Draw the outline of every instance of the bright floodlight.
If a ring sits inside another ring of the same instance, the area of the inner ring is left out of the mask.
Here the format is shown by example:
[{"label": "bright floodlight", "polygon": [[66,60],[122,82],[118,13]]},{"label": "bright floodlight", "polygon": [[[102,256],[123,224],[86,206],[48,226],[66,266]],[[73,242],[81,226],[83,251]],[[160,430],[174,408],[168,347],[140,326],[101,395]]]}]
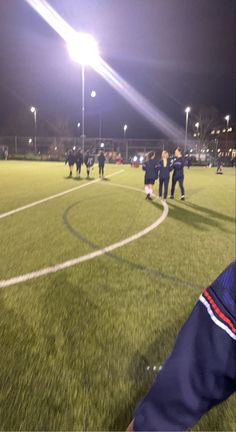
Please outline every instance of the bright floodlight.
[{"label": "bright floodlight", "polygon": [[189,113],[191,111],[191,107],[188,106],[187,108],[186,106],[185,113]]},{"label": "bright floodlight", "polygon": [[92,90],[91,95],[92,98],[95,98],[96,96],[96,91],[94,90]]},{"label": "bright floodlight", "polygon": [[78,122],[77,125],[78,128],[80,128],[80,122]]},{"label": "bright floodlight", "polygon": [[30,110],[33,114],[36,110],[36,109],[33,105],[30,109]]},{"label": "bright floodlight", "polygon": [[100,147],[103,148],[104,148],[104,143],[101,143]]},{"label": "bright floodlight", "polygon": [[126,123],[124,126],[124,131],[126,131],[128,127]]},{"label": "bright floodlight", "polygon": [[225,118],[226,121],[229,121],[230,117],[230,115],[226,115]]},{"label": "bright floodlight", "polygon": [[137,156],[134,156],[133,159],[134,162],[137,162],[138,158]]},{"label": "bright floodlight", "polygon": [[199,122],[196,122],[195,125],[196,128],[199,128],[199,124],[200,126]]},{"label": "bright floodlight", "polygon": [[71,40],[67,42],[68,51],[72,60],[83,65],[88,65],[92,66],[98,64],[99,58],[99,52],[97,43],[93,36],[87,33],[83,33],[79,32]]},{"label": "bright floodlight", "polygon": [[32,138],[29,139],[29,144],[33,143],[32,142]]}]

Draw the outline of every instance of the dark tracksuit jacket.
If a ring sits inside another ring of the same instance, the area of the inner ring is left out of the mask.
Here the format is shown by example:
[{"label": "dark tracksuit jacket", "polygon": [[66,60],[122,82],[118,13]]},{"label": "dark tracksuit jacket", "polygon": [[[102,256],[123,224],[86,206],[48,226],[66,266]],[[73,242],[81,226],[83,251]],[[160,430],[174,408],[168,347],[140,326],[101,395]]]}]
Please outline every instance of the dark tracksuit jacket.
[{"label": "dark tracksuit jacket", "polygon": [[92,167],[94,163],[94,159],[93,157],[89,155],[85,155],[84,160],[84,162],[87,168],[88,168]]},{"label": "dark tracksuit jacket", "polygon": [[184,188],[183,184],[184,178],[184,159],[183,157],[179,157],[174,160],[173,165],[174,172],[173,173],[172,180],[171,195],[173,196],[174,194],[176,183],[179,182],[179,185],[181,190],[181,194],[184,195]]},{"label": "dark tracksuit jacket", "polygon": [[171,163],[170,159],[168,157],[167,161],[167,165],[168,166],[164,167],[163,162],[163,160],[160,160],[158,164],[159,182],[159,197],[163,196],[162,195],[163,183],[164,185],[164,197],[166,200],[168,192],[168,188],[170,172],[173,169]]},{"label": "dark tracksuit jacket", "polygon": [[145,172],[144,183],[146,185],[150,184],[154,184],[156,179],[158,178],[158,166],[157,162],[153,159],[151,159],[143,164],[142,168]]},{"label": "dark tracksuit jacket", "polygon": [[83,163],[83,157],[82,153],[78,152],[75,156],[76,168],[78,172],[78,170],[80,171],[81,166]]},{"label": "dark tracksuit jacket", "polygon": [[69,166],[73,166],[75,162],[75,158],[73,154],[69,154],[66,159],[65,163],[68,163]]},{"label": "dark tracksuit jacket", "polygon": [[221,274],[200,296],[199,300],[188,319],[182,328],[178,336],[173,350],[153,384],[149,392],[137,408],[135,414],[134,431],[182,431],[196,424],[203,414],[216,405],[228,398],[236,389],[236,261],[233,261]]},{"label": "dark tracksuit jacket", "polygon": [[99,175],[102,174],[103,176],[104,170],[105,158],[104,154],[102,154],[98,156],[99,171]]}]

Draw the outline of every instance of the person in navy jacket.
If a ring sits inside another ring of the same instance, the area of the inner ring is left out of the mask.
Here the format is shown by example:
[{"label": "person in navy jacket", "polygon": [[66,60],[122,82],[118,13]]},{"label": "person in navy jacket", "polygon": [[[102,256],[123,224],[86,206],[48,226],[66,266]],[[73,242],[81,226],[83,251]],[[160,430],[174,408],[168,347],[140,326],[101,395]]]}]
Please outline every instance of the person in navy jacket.
[{"label": "person in navy jacket", "polygon": [[91,155],[90,155],[89,151],[87,151],[84,158],[84,162],[86,166],[87,175],[87,179],[91,178],[90,177],[90,170],[91,168],[94,164],[94,157]]},{"label": "person in navy jacket", "polygon": [[99,173],[99,177],[104,177],[104,168],[105,160],[105,156],[103,151],[100,151],[99,155],[98,156]]},{"label": "person in navy jacket", "polygon": [[81,151],[80,149],[76,152],[75,157],[76,169],[77,177],[80,177],[81,169],[81,167],[83,163],[83,156]]},{"label": "person in navy jacket", "polygon": [[73,165],[74,167],[75,160],[75,156],[72,150],[69,150],[65,161],[65,166],[68,162],[69,168],[69,177],[72,177]]},{"label": "person in navy jacket", "polygon": [[175,159],[173,163],[173,167],[174,171],[173,173],[172,180],[171,194],[170,198],[174,200],[174,195],[176,183],[179,182],[179,184],[181,192],[181,200],[185,200],[185,193],[183,184],[184,180],[184,158],[182,157],[182,153],[180,148],[175,149]]},{"label": "person in navy jacket", "polygon": [[162,154],[162,158],[159,162],[158,164],[159,182],[159,198],[162,198],[162,194],[163,186],[164,184],[164,200],[166,200],[168,193],[168,187],[170,175],[170,171],[172,170],[171,162],[169,158],[169,155],[167,151],[163,151]]},{"label": "person in navy jacket", "polygon": [[128,426],[128,431],[183,431],[197,423],[201,416],[213,407],[228,398],[236,389],[236,261],[234,261],[203,292],[189,317],[183,326],[176,340],[173,350],[161,369],[149,391],[136,409],[133,422]]},{"label": "person in navy jacket", "polygon": [[146,195],[146,199],[151,200],[152,200],[153,189],[153,185],[154,185],[156,180],[158,177],[158,165],[156,161],[155,160],[155,152],[152,151],[148,153],[146,161],[143,164],[142,168],[145,172],[144,182]]}]

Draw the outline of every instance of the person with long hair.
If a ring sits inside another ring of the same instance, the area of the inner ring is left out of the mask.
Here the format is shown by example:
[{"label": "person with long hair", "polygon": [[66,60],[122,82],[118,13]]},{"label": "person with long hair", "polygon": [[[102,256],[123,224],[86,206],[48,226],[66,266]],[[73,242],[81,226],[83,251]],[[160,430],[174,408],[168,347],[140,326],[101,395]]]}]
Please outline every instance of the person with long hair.
[{"label": "person with long hair", "polygon": [[146,195],[146,199],[148,200],[152,200],[153,188],[155,182],[158,177],[158,168],[157,163],[155,160],[155,153],[156,152],[152,151],[148,153],[146,160],[142,167],[145,172],[144,182]]},{"label": "person with long hair", "polygon": [[170,175],[170,171],[172,170],[171,163],[169,158],[169,154],[167,151],[163,150],[162,152],[161,159],[158,164],[159,178],[159,198],[162,198],[163,184],[164,186],[164,200],[166,200],[168,193],[168,187]]},{"label": "person with long hair", "polygon": [[182,152],[180,148],[176,148],[175,153],[175,159],[173,163],[173,168],[174,170],[172,178],[171,196],[169,197],[174,200],[174,195],[176,183],[178,182],[180,187],[181,195],[181,200],[185,200],[185,192],[183,182],[184,184],[184,159],[182,155]]}]

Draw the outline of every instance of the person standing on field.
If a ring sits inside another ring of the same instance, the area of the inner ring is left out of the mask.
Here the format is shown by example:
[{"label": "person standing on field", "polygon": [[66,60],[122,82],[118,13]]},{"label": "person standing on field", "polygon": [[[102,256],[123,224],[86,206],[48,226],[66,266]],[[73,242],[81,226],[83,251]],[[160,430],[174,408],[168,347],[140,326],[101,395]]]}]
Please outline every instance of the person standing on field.
[{"label": "person standing on field", "polygon": [[104,168],[105,160],[105,156],[103,151],[100,151],[99,155],[98,156],[99,172],[99,177],[100,177],[104,178]]},{"label": "person standing on field", "polygon": [[158,164],[159,182],[159,198],[162,198],[162,194],[163,186],[164,184],[164,200],[166,200],[168,193],[168,187],[170,175],[170,171],[172,170],[171,162],[169,158],[169,155],[167,151],[162,151],[162,158],[159,162]]},{"label": "person standing on field", "polygon": [[180,148],[175,149],[175,158],[173,164],[173,168],[174,170],[172,178],[171,196],[169,197],[174,200],[174,195],[176,183],[178,182],[180,187],[181,193],[181,200],[185,200],[185,192],[183,182],[184,184],[184,159],[182,156],[182,152]]},{"label": "person standing on field", "polygon": [[75,162],[75,157],[72,150],[69,150],[69,151],[66,158],[65,165],[68,163],[69,167],[69,177],[73,177],[72,176],[73,167]]},{"label": "person standing on field", "polygon": [[147,159],[143,165],[142,168],[145,172],[144,182],[146,195],[146,199],[148,200],[152,200],[153,188],[155,182],[158,177],[158,166],[156,161],[155,160],[155,153],[156,152],[152,151],[148,153],[147,158]]},{"label": "person standing on field", "polygon": [[83,156],[80,149],[76,152],[75,157],[76,169],[77,177],[80,178],[81,168],[81,167],[83,163]]}]

